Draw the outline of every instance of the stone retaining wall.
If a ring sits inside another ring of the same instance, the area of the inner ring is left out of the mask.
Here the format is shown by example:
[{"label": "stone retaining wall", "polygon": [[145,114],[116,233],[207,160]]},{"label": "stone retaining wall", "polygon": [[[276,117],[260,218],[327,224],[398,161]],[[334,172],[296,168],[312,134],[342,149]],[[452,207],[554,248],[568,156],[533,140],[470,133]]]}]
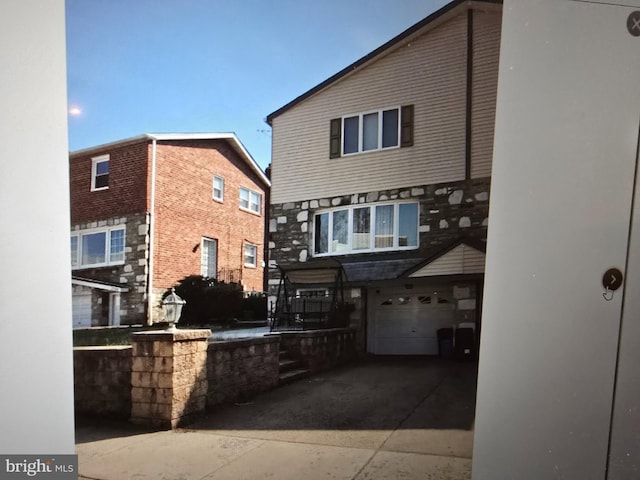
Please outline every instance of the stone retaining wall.
[{"label": "stone retaining wall", "polygon": [[121,418],[129,418],[131,410],[131,386],[132,346],[106,346],[102,347],[74,347],[74,373],[75,407],[76,413]]},{"label": "stone retaining wall", "polygon": [[278,384],[279,366],[279,346],[280,338],[275,335],[255,338],[220,341],[209,343],[207,366],[209,388],[207,396],[207,407],[223,403],[242,401],[251,396],[274,387]]},{"label": "stone retaining wall", "polygon": [[75,408],[77,413],[123,418],[136,422],[164,428],[172,428],[192,421],[203,409],[224,403],[243,401],[252,396],[275,387],[279,381],[279,355],[281,346],[312,372],[327,369],[356,358],[356,329],[332,329],[298,332],[282,332],[255,338],[207,342],[210,332],[206,330],[184,330],[135,333],[132,346],[86,347],[74,347]]},{"label": "stone retaining wall", "polygon": [[293,332],[282,332],[271,335],[280,337],[281,348],[287,350],[292,357],[300,361],[312,372],[323,370],[345,363],[356,358],[357,354],[356,345],[356,329],[328,329],[326,330],[316,330]]}]

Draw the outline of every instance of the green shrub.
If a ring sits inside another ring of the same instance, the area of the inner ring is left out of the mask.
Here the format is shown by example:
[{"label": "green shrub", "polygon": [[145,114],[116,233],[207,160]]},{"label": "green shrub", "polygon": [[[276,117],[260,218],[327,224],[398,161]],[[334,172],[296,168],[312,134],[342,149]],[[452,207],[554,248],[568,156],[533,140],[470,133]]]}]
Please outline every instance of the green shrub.
[{"label": "green shrub", "polygon": [[[195,275],[190,275],[181,280],[174,286],[176,294],[186,301],[180,319],[178,323],[182,325],[203,325],[214,324],[229,325],[242,316],[243,302],[243,289],[238,283],[227,283],[211,278]],[[170,293],[171,288],[163,295],[163,299]]]},{"label": "green shrub", "polygon": [[242,320],[263,320],[267,318],[267,297],[262,294],[252,294],[243,299],[242,314]]}]

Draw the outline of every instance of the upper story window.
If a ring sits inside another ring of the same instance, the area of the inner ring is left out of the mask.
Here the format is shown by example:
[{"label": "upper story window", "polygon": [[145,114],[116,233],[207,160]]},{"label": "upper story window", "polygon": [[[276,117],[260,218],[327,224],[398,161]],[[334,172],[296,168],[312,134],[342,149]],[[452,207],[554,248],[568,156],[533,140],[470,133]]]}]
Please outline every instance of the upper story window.
[{"label": "upper story window", "polygon": [[222,202],[224,199],[224,178],[217,176],[213,176],[213,199]]},{"label": "upper story window", "polygon": [[314,255],[319,256],[370,252],[374,251],[414,249],[418,247],[419,208],[417,202],[407,202],[405,203],[388,203],[372,205],[358,205],[345,208],[316,213],[314,217]]},{"label": "upper story window", "polygon": [[343,155],[371,150],[378,150],[384,148],[399,147],[399,108],[393,109],[385,110],[352,116],[343,118],[343,142],[342,151]]},{"label": "upper story window", "polygon": [[401,107],[395,107],[346,116],[331,120],[330,125],[330,158],[334,158],[347,155],[385,149],[413,146],[413,104]]},{"label": "upper story window", "polygon": [[257,214],[261,214],[261,203],[262,197],[260,193],[251,190],[243,187],[241,187],[239,191],[240,197],[240,208]]},{"label": "upper story window", "polygon": [[109,169],[110,155],[103,155],[98,157],[92,158],[91,188],[92,191],[107,189],[109,185]]},{"label": "upper story window", "polygon": [[80,231],[71,235],[71,260],[72,268],[80,268],[97,267],[111,265],[123,264],[125,259],[125,227],[114,227],[116,228],[97,229],[86,231]]},{"label": "upper story window", "polygon": [[244,267],[257,267],[257,246],[249,243],[244,243]]}]

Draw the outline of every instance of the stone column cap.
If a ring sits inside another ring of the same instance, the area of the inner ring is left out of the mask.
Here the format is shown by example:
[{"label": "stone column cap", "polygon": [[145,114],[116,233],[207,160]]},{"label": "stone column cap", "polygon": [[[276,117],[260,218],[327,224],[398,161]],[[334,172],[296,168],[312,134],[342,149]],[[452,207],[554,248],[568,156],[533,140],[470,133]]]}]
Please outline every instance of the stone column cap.
[{"label": "stone column cap", "polygon": [[167,329],[165,330],[154,330],[142,332],[136,332],[132,334],[132,340],[141,341],[174,341],[197,340],[208,339],[211,335],[211,330],[207,329]]}]

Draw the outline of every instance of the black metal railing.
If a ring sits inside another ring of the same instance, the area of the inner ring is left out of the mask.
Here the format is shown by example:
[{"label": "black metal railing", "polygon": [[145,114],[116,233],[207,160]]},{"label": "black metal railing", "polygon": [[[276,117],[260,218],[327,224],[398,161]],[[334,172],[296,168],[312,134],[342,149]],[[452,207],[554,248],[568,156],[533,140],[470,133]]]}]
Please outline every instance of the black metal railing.
[{"label": "black metal railing", "polygon": [[277,331],[322,329],[348,326],[350,310],[342,304],[337,304],[333,298],[329,297],[321,297],[323,298],[311,297],[297,296],[286,299],[282,299],[283,303],[275,306],[275,310],[272,310],[270,317],[271,331]]},{"label": "black metal railing", "polygon": [[222,281],[226,283],[241,283],[242,279],[242,269],[234,269],[225,268],[218,270],[216,278],[218,281]]}]

